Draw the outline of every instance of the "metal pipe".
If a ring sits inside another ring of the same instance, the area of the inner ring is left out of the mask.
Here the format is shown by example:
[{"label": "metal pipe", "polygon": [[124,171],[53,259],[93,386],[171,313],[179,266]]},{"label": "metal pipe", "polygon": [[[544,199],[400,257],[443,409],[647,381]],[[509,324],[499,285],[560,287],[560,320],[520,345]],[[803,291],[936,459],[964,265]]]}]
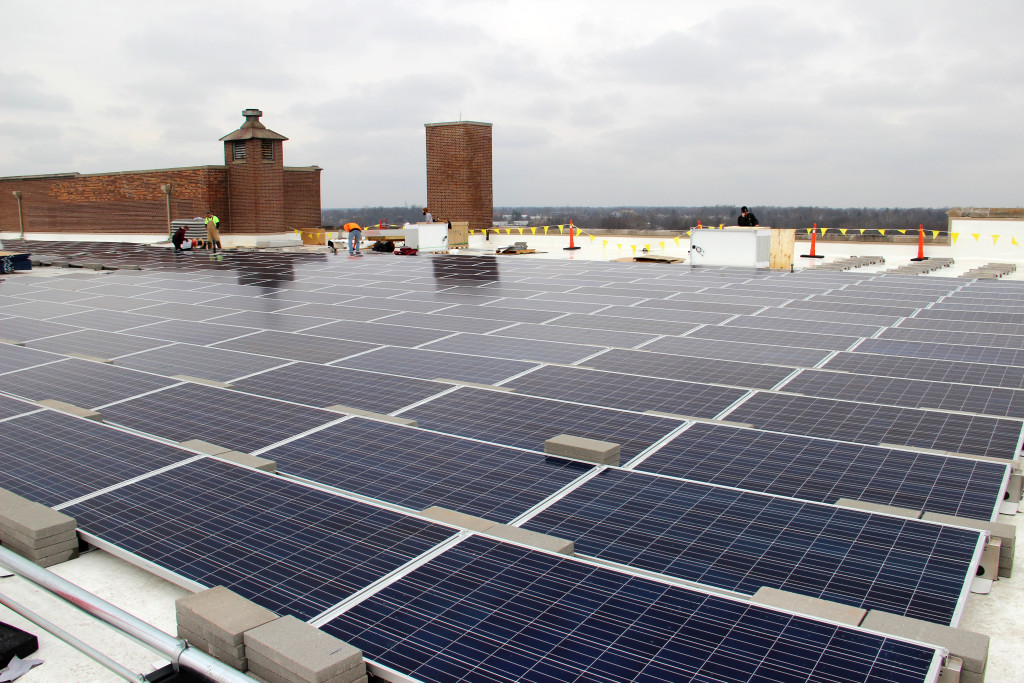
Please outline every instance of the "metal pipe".
[{"label": "metal pipe", "polygon": [[251,678],[200,650],[188,646],[187,642],[166,633],[22,557],[0,546],[0,565],[7,568],[41,588],[64,600],[87,614],[112,626],[137,642],[159,654],[164,656],[177,665],[199,673],[218,683],[253,683]]},{"label": "metal pipe", "polygon": [[137,683],[144,683],[146,679],[143,675],[135,673],[64,630],[0,592],[0,603],[84,654],[122,678]]},{"label": "metal pipe", "polygon": [[16,197],[18,206],[19,225],[20,231],[20,238],[23,242],[24,238],[24,225],[23,221],[22,200],[22,192],[16,190],[11,193]]}]

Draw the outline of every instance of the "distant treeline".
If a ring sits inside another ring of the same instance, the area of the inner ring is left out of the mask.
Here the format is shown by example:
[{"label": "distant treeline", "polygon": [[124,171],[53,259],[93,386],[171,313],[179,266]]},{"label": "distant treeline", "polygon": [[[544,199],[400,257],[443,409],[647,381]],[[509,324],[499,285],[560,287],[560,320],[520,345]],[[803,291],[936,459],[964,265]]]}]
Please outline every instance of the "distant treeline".
[{"label": "distant treeline", "polygon": [[[652,230],[685,231],[700,223],[705,226],[736,225],[740,207],[721,205],[693,207],[494,207],[494,220],[503,220],[506,215],[512,220],[527,220],[529,225],[566,224],[571,220],[582,228],[620,230]],[[923,225],[926,230],[947,230],[947,208],[838,208],[816,207],[769,207],[749,206],[761,225],[774,227],[809,228],[815,224],[824,228],[857,229],[910,229]],[[357,209],[326,209],[322,211],[324,225],[335,225],[350,221],[366,225],[375,224],[383,219],[392,225],[422,220],[422,206],[410,207],[365,207]]]}]

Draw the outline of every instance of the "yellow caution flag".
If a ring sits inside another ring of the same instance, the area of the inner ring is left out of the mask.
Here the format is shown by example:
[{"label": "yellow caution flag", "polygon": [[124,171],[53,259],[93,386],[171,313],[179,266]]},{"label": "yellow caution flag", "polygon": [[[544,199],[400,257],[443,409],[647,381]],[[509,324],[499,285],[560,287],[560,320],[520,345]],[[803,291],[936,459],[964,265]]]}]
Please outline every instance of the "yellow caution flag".
[{"label": "yellow caution flag", "polygon": [[548,232],[550,226],[543,226],[544,235],[546,236]]},{"label": "yellow caution flag", "polygon": [[1020,246],[1018,242],[1016,241],[1015,237],[1011,237],[1011,243],[1015,246]]},{"label": "yellow caution flag", "polygon": [[602,240],[603,244],[603,249],[606,248],[609,242],[608,240]]},{"label": "yellow caution flag", "polygon": [[634,244],[629,246],[631,246],[631,249],[634,254],[635,254],[637,246]]},{"label": "yellow caution flag", "polygon": [[590,239],[591,244],[592,243],[595,241],[596,237],[595,235],[589,235]]},{"label": "yellow caution flag", "polygon": [[663,250],[665,250],[665,243],[666,242],[662,241],[660,243],[659,241],[660,248]]},{"label": "yellow caution flag", "polygon": [[531,234],[535,235],[536,233],[537,228],[535,227],[531,227],[530,230],[531,230]]},{"label": "yellow caution flag", "polygon": [[[674,237],[673,240],[674,241],[676,246],[678,247],[679,246],[680,238],[678,237]],[[688,237],[690,234],[689,230],[686,234]]]},{"label": "yellow caution flag", "polygon": [[904,229],[897,229],[898,232],[905,235],[907,231]]},{"label": "yellow caution flag", "polygon": [[997,242],[1000,236],[998,235],[993,234],[992,236],[993,240],[993,244],[994,246]]},{"label": "yellow caution flag", "polygon": [[644,244],[643,247],[645,250],[650,251],[650,245],[648,244]]},{"label": "yellow caution flag", "polygon": [[885,234],[885,230],[883,229],[878,229],[878,231],[883,237]]},{"label": "yellow caution flag", "polygon": [[980,237],[980,233],[971,233],[971,234],[977,242],[978,241]]},{"label": "yellow caution flag", "polygon": [[623,245],[621,243],[617,243],[616,245],[619,250],[621,250]]},{"label": "yellow caution flag", "polygon": [[563,234],[564,230],[564,225],[558,225],[559,233],[562,234]]},{"label": "yellow caution flag", "polygon": [[859,232],[862,236],[866,231],[866,229],[859,229]]},{"label": "yellow caution flag", "polygon": [[847,232],[847,229],[839,229],[842,235],[845,236]]},{"label": "yellow caution flag", "polygon": [[932,238],[935,239],[936,239],[940,231],[938,230],[933,230],[932,233]]},{"label": "yellow caution flag", "polygon": [[524,229],[522,228],[517,228],[518,231],[520,235],[523,235],[524,233]]},{"label": "yellow caution flag", "polygon": [[960,235],[960,233],[950,233],[951,235],[952,243],[955,244],[957,240]]},{"label": "yellow caution flag", "polygon": [[807,234],[810,234],[811,233],[813,229],[806,229]]}]

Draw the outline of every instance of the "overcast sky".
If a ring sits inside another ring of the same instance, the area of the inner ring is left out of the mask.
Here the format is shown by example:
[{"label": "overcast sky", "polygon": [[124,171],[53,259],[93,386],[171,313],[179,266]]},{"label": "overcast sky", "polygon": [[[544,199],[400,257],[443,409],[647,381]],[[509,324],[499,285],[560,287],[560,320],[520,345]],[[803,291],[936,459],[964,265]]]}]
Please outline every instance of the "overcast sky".
[{"label": "overcast sky", "polygon": [[0,0],[0,176],[77,171],[84,173],[223,163],[221,137],[242,124],[241,109],[260,107],[266,127],[285,135],[285,165],[321,165],[323,207],[419,204],[425,200],[425,122],[465,120],[492,122],[495,205],[631,205],[1024,206],[1024,39],[1024,4],[1018,1],[791,0],[764,3],[735,0],[289,0],[272,2]]}]

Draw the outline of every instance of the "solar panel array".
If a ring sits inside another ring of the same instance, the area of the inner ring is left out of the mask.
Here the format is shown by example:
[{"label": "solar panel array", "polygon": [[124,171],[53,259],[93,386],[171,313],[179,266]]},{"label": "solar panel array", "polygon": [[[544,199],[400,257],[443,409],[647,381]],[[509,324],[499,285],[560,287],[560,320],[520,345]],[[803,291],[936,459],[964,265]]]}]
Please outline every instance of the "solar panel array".
[{"label": "solar panel array", "polygon": [[[995,518],[1021,438],[1019,347],[1024,319],[991,284],[879,275],[654,267],[636,264],[459,257],[349,259],[321,254],[226,253],[218,260],[139,246],[28,244],[36,252],[89,251],[112,267],[136,264],[144,269],[6,280],[0,286],[0,338],[22,345],[0,344],[0,439],[32,444],[30,459],[0,455],[0,486],[73,514],[89,541],[161,568],[189,586],[225,585],[263,605],[308,620],[362,648],[379,673],[394,672],[415,680],[696,680],[788,675],[801,679],[924,681],[934,670],[937,651],[675,585],[678,580],[750,595],[763,585],[950,625],[958,620],[984,537],[969,529],[835,507],[841,497],[987,521]],[[416,512],[436,506],[573,540],[577,557],[556,556],[427,520]],[[562,433],[622,444],[621,468],[545,456],[544,441]],[[177,445],[195,439],[273,459],[283,477],[238,467]],[[40,408],[42,398],[100,410],[104,424]],[[324,409],[338,405],[417,421],[416,427]],[[963,322],[987,324],[982,337]]]}]

